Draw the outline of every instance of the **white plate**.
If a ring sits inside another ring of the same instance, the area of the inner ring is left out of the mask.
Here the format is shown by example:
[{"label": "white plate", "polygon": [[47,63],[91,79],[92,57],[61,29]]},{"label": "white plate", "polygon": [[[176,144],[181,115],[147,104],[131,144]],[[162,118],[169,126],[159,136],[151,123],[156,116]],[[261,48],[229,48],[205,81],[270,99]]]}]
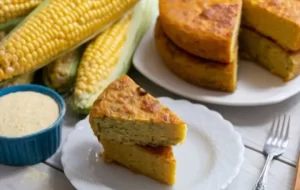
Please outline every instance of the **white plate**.
[{"label": "white plate", "polygon": [[193,104],[187,101],[182,100],[178,101],[167,98],[160,98],[161,102],[166,105],[181,117],[188,125],[188,130],[186,142],[179,146],[174,147],[174,151],[177,162],[177,183],[173,186],[164,185],[142,175],[135,174],[127,169],[114,164],[105,164],[97,154],[103,150],[89,126],[88,119],[82,120],[77,124],[75,129],[68,137],[62,151],[62,164],[66,175],[74,186],[79,190],[106,190],[110,189],[119,190],[197,190],[217,190],[225,188],[237,175],[243,162],[244,148],[240,135],[234,129],[231,123],[223,119],[221,115],[216,112],[212,111],[201,105]]},{"label": "white plate", "polygon": [[145,35],[138,47],[133,58],[133,63],[137,70],[150,80],[164,88],[172,92],[187,98],[199,101],[222,105],[241,106],[252,106],[274,104],[282,101],[296,94],[300,91],[300,76],[287,83],[284,83],[280,78],[273,75],[266,70],[251,62],[245,61],[239,61],[239,68],[237,89],[233,94],[204,89],[190,84],[175,75],[165,66],[156,50],[153,33],[154,25]]}]

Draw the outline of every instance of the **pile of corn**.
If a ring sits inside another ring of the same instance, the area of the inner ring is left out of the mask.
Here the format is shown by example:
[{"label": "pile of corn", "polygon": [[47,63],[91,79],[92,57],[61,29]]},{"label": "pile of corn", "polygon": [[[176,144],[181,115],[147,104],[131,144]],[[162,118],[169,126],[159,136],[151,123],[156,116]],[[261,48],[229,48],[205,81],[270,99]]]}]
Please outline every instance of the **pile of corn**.
[{"label": "pile of corn", "polygon": [[93,102],[106,87],[111,82],[128,71],[131,65],[131,57],[143,34],[147,31],[153,20],[158,0],[34,0],[1,0],[0,5],[0,88],[12,85],[31,83],[36,72],[42,73],[43,84],[61,93],[72,93],[72,106],[77,113],[84,114],[88,113]]}]

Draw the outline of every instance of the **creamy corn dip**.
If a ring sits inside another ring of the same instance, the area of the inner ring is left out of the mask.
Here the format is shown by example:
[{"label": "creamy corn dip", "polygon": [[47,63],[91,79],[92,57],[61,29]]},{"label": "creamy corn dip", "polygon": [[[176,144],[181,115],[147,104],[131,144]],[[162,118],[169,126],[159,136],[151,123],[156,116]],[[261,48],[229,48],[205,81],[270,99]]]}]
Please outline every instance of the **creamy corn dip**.
[{"label": "creamy corn dip", "polygon": [[55,122],[59,115],[59,108],[57,103],[50,97],[40,93],[27,91],[25,92],[21,92],[11,93],[4,96],[0,98],[0,136],[17,137],[26,135],[37,132],[41,130],[46,128]]}]

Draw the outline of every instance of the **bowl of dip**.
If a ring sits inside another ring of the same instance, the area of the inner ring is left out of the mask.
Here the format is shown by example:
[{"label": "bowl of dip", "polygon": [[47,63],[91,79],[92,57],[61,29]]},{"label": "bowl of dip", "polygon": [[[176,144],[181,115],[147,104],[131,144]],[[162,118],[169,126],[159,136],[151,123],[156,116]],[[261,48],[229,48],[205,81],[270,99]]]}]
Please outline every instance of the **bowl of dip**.
[{"label": "bowl of dip", "polygon": [[20,85],[4,88],[0,90],[0,164],[16,166],[33,165],[41,162],[52,156],[57,150],[61,141],[61,128],[66,109],[63,98],[57,93],[49,88],[38,85],[28,84],[30,85]]}]

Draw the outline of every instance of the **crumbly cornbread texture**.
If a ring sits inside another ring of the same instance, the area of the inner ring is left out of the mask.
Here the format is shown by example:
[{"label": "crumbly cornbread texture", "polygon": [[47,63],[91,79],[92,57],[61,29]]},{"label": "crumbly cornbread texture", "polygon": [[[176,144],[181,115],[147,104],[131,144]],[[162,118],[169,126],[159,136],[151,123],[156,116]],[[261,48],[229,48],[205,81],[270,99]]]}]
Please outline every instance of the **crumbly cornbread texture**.
[{"label": "crumbly cornbread texture", "polygon": [[131,78],[126,75],[124,75],[109,85],[93,104],[90,114],[90,124],[96,136],[101,139],[103,138],[127,144],[133,144],[157,146],[162,146],[175,145],[184,141],[187,128],[185,123],[169,109],[161,104],[157,99],[152,96],[134,82]]},{"label": "crumbly cornbread texture", "polygon": [[276,75],[280,77],[285,81],[289,81],[298,75],[300,71],[300,52],[289,52],[284,49],[274,41],[260,34],[252,29],[243,27],[241,28],[239,38],[241,57],[245,59],[251,60],[257,63],[266,68],[271,72]]}]

